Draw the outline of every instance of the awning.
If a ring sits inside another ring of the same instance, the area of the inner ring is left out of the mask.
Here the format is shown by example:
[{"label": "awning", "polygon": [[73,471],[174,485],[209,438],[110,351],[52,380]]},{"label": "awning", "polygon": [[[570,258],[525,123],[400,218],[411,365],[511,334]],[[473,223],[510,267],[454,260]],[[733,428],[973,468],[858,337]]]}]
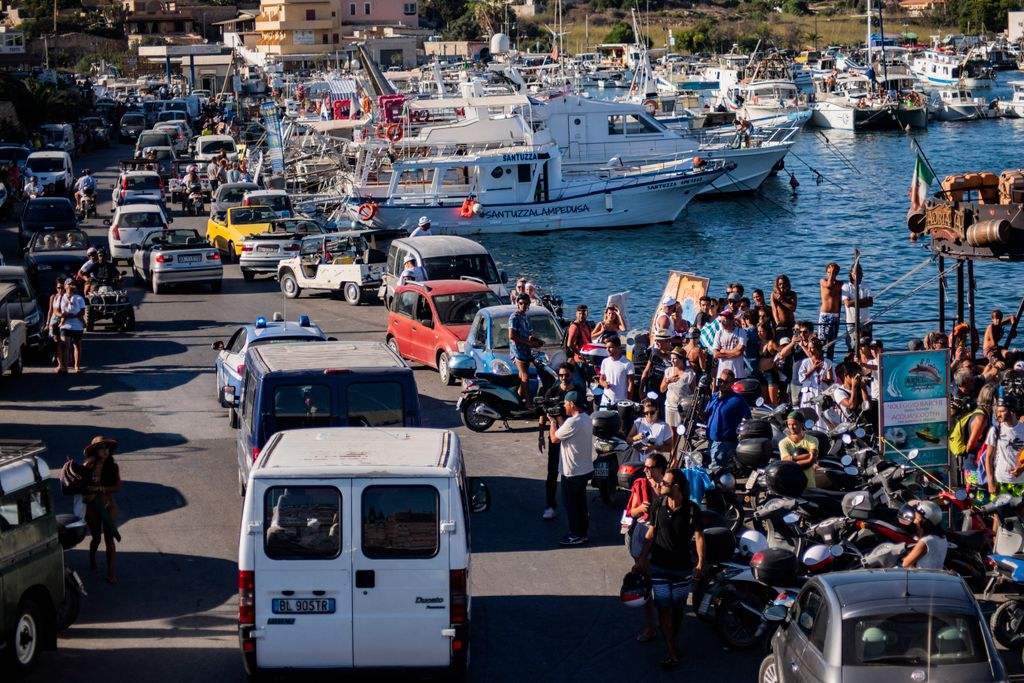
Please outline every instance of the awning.
[{"label": "awning", "polygon": [[417,100],[406,102],[410,109],[436,110],[472,107],[504,107],[530,105],[528,96],[515,94],[517,95],[502,95],[486,97],[454,98],[448,98]]}]

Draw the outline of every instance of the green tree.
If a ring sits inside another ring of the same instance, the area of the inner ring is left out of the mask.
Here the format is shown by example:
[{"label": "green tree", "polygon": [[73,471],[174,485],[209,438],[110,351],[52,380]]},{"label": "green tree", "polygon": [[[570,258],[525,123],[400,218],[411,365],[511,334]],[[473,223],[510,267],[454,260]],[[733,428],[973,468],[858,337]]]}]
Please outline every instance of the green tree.
[{"label": "green tree", "polygon": [[683,29],[677,36],[677,46],[685,52],[695,53],[714,50],[718,39],[718,32],[714,23],[709,19],[705,18],[697,22],[694,26]]},{"label": "green tree", "polygon": [[608,43],[632,43],[636,40],[632,25],[624,21],[620,21],[613,25],[611,29],[606,35],[603,42]]},{"label": "green tree", "polygon": [[466,0],[423,0],[420,5],[421,12],[420,16],[436,27],[443,27],[447,29],[450,25],[461,17],[466,12],[467,6]]},{"label": "green tree", "polygon": [[782,5],[783,13],[801,16],[811,14],[807,1],[808,0],[785,0]]}]

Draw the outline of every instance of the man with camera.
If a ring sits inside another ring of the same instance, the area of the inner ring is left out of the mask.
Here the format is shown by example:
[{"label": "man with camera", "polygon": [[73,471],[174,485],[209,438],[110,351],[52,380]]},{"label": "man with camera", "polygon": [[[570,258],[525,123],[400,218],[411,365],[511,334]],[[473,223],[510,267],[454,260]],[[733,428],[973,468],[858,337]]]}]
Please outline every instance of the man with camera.
[{"label": "man with camera", "polygon": [[560,469],[562,477],[562,493],[568,519],[569,531],[559,544],[568,546],[584,544],[587,540],[589,517],[587,506],[587,485],[593,473],[593,425],[590,416],[581,410],[586,400],[578,391],[570,390],[565,394],[563,404],[566,415],[565,420],[551,419],[549,433],[551,442],[560,445]]},{"label": "man with camera", "polygon": [[[541,447],[543,451],[543,439],[549,421],[559,427],[567,416],[564,409],[565,394],[574,390],[581,398],[586,396],[585,390],[575,382],[573,366],[569,363],[564,363],[557,369],[558,383],[550,387],[538,403],[542,411],[539,418]],[[547,445],[547,470],[545,483],[546,507],[542,515],[543,520],[555,519],[557,506],[556,494],[560,460],[560,446],[558,442],[549,439]]]}]

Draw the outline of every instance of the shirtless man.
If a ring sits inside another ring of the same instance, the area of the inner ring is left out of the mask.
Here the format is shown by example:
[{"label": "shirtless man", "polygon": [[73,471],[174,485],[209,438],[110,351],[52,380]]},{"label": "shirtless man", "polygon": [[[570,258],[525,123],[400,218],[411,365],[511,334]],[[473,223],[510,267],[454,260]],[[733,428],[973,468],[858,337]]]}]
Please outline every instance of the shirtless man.
[{"label": "shirtless man", "polygon": [[831,361],[834,357],[835,344],[831,343],[837,339],[839,328],[839,314],[842,301],[841,294],[842,283],[837,280],[839,265],[833,261],[826,266],[826,277],[819,280],[821,299],[821,305],[819,313],[817,335],[827,347],[827,356]]},{"label": "shirtless man", "polygon": [[1006,325],[1012,325],[1014,321],[1013,316],[1004,318],[1001,310],[996,309],[991,312],[991,323],[986,329],[984,337],[983,352],[986,356],[991,348],[999,345]]}]

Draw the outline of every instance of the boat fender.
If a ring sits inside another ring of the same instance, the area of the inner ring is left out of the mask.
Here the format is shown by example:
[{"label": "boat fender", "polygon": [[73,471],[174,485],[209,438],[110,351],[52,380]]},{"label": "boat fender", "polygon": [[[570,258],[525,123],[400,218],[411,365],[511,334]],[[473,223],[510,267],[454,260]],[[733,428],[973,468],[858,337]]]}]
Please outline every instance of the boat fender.
[{"label": "boat fender", "polygon": [[460,208],[460,217],[465,218],[470,218],[474,216],[474,205],[477,203],[471,198],[467,197],[462,204]]},{"label": "boat fender", "polygon": [[357,216],[361,222],[369,222],[375,217],[378,211],[377,205],[373,203],[364,203],[359,206],[357,212]]},{"label": "boat fender", "polygon": [[657,109],[657,104],[654,100],[648,99],[643,102],[643,106],[649,114],[654,114]]},{"label": "boat fender", "polygon": [[387,138],[392,142],[397,142],[401,140],[403,136],[403,132],[401,126],[397,124],[390,124],[386,130]]},{"label": "boat fender", "polygon": [[706,164],[702,157],[696,156],[693,161],[693,166],[695,170],[701,168]]}]

